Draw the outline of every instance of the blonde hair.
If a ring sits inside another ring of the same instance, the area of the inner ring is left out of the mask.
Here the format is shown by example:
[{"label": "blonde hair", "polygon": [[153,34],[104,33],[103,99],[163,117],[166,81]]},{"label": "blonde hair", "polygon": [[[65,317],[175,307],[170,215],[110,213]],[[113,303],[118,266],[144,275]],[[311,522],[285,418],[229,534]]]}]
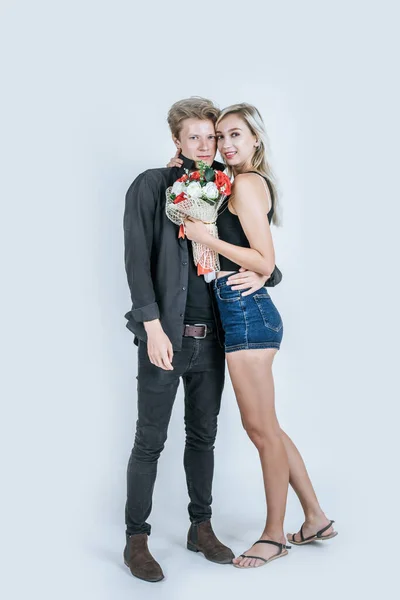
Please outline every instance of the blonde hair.
[{"label": "blonde hair", "polygon": [[193,96],[189,98],[181,100],[173,104],[168,113],[167,119],[172,135],[178,139],[183,125],[183,121],[190,118],[196,118],[202,120],[211,120],[215,125],[221,110],[210,100],[199,96]]},{"label": "blonde hair", "polygon": [[[278,227],[281,223],[279,196],[276,179],[268,159],[269,148],[269,144],[264,122],[259,112],[255,106],[245,103],[239,103],[223,109],[220,113],[216,123],[216,129],[224,117],[230,114],[237,114],[245,121],[251,132],[256,138],[259,145],[255,149],[251,162],[252,169],[267,178],[273,192],[273,200],[274,212],[272,221]],[[228,172],[231,177],[234,171],[227,165]]]}]

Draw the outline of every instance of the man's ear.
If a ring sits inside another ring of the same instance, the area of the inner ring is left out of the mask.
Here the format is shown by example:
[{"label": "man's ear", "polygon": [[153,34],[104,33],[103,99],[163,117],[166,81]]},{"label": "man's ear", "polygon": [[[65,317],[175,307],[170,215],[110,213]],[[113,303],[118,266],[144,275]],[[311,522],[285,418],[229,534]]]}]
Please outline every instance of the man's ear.
[{"label": "man's ear", "polygon": [[179,139],[174,136],[172,136],[173,141],[176,147],[179,149],[181,148],[181,144],[179,140]]}]

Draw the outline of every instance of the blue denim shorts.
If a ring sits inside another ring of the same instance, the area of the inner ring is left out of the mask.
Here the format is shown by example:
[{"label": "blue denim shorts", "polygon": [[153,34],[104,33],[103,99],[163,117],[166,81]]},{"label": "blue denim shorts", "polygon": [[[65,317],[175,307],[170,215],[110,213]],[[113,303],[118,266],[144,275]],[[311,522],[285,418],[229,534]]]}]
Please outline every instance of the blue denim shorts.
[{"label": "blue denim shorts", "polygon": [[247,296],[243,296],[241,290],[232,290],[227,281],[230,275],[213,280],[213,289],[220,313],[222,324],[225,334],[225,353],[248,349],[274,348],[279,349],[283,334],[283,323],[279,313],[272,301],[266,288],[262,288]]}]

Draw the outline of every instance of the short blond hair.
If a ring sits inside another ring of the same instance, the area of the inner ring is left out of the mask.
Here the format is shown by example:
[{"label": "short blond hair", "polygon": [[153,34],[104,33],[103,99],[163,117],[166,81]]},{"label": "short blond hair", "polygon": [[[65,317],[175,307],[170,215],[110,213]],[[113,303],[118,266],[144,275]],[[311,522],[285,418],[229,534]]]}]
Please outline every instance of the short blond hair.
[{"label": "short blond hair", "polygon": [[192,118],[196,118],[202,120],[211,120],[215,124],[220,114],[220,110],[211,100],[198,96],[194,96],[187,99],[181,100],[173,104],[168,113],[167,119],[172,135],[178,139],[182,129],[184,120]]}]

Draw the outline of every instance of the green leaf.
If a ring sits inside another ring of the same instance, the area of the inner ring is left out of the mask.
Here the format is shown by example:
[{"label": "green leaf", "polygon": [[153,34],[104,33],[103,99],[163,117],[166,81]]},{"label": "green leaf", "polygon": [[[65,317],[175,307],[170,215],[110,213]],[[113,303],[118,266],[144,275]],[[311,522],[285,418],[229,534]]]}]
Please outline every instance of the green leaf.
[{"label": "green leaf", "polygon": [[208,166],[207,166],[205,170],[205,178],[206,182],[213,182],[215,179],[215,173],[213,169]]},{"label": "green leaf", "polygon": [[204,178],[204,172],[207,165],[206,164],[204,161],[199,161],[198,166],[198,170],[200,174],[200,180],[203,180]]}]

